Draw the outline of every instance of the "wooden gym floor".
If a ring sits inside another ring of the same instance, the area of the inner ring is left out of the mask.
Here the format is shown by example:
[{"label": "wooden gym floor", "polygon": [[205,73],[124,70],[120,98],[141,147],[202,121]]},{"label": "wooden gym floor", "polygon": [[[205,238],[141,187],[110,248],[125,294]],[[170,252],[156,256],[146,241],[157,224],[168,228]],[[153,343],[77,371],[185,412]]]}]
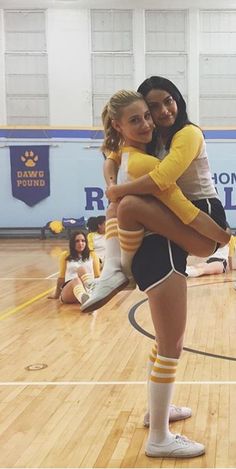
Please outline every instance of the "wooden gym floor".
[{"label": "wooden gym floor", "polygon": [[193,418],[172,424],[172,430],[204,443],[207,449],[206,456],[188,460],[154,459],[145,457],[144,450],[147,431],[143,426],[142,421],[146,406],[146,362],[152,343],[153,330],[145,295],[138,291],[119,293],[110,303],[91,315],[80,313],[78,305],[62,305],[56,300],[47,300],[47,295],[55,286],[58,268],[58,255],[67,245],[68,241],[50,240],[0,240],[1,269],[0,274],[0,326],[1,330],[0,353],[0,468],[156,468],[163,467],[200,468],[236,468],[236,292],[233,288],[233,283],[236,279],[236,271],[220,275],[188,280],[188,322],[185,341],[185,348],[178,368],[174,404],[192,406]]}]

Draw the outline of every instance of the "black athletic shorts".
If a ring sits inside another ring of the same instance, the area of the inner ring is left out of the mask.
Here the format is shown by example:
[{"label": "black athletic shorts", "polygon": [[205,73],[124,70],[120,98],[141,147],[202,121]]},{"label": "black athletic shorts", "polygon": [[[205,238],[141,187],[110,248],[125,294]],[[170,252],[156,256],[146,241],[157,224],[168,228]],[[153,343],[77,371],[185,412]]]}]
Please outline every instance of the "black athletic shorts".
[{"label": "black athletic shorts", "polygon": [[[157,234],[151,234],[146,236],[134,257],[132,265],[132,272],[135,280],[141,291],[147,291],[160,283],[168,277],[174,271],[186,277],[186,265],[188,253],[174,243]],[[215,198],[207,199],[192,201],[192,203],[206,213],[210,215],[212,219],[224,229],[226,229],[226,219],[224,209],[219,199]],[[219,245],[215,247],[218,249]]]}]

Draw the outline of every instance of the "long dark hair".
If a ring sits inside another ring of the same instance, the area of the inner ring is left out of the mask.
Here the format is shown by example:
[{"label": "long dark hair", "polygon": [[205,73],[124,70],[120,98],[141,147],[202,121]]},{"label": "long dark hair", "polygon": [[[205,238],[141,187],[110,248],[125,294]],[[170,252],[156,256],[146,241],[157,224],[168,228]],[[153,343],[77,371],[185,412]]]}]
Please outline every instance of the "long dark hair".
[{"label": "long dark hair", "polygon": [[[176,120],[174,124],[169,129],[167,142],[165,146],[168,151],[170,147],[172,139],[176,132],[183,128],[186,125],[192,124],[188,117],[186,109],[186,103],[181,93],[175,85],[171,81],[164,77],[158,76],[152,76],[144,80],[139,87],[137,91],[142,94],[145,99],[147,95],[150,91],[157,89],[165,91],[169,93],[175,101],[177,105],[178,112]],[[149,153],[154,150],[154,145],[156,145],[156,141],[158,134],[158,129],[155,130],[152,141],[148,147]]]},{"label": "long dark hair", "polygon": [[[90,251],[88,245],[87,236],[85,232],[83,231],[75,231],[77,232],[73,232],[70,238],[69,243],[69,254],[66,259],[67,260],[69,261],[74,260],[76,261],[81,258],[84,261],[88,260],[90,255]],[[79,255],[75,248],[75,240],[78,235],[83,235],[85,239],[85,248],[83,252]]]},{"label": "long dark hair", "polygon": [[97,218],[98,217],[90,217],[87,221],[87,227],[90,233],[91,232],[96,232],[98,227]]}]

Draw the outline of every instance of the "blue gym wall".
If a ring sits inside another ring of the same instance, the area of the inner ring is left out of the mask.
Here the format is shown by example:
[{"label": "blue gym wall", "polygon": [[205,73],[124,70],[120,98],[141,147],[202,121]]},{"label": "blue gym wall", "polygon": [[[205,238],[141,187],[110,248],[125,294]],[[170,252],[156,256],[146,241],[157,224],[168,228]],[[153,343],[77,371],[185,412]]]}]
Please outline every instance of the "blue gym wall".
[{"label": "blue gym wall", "polygon": [[[50,129],[19,129],[0,129],[0,227],[41,227],[51,220],[60,220],[64,217],[71,217],[78,218],[82,216],[88,218],[93,215],[104,214],[107,202],[103,196],[104,184],[102,168],[104,159],[99,150],[102,134],[96,129]],[[11,189],[10,158],[9,145],[29,145],[50,144],[50,177],[51,195],[33,207],[29,207],[23,202],[14,198]],[[206,130],[204,130],[213,177],[221,200],[226,208],[227,218],[231,227],[236,228],[236,130],[230,129]]]}]

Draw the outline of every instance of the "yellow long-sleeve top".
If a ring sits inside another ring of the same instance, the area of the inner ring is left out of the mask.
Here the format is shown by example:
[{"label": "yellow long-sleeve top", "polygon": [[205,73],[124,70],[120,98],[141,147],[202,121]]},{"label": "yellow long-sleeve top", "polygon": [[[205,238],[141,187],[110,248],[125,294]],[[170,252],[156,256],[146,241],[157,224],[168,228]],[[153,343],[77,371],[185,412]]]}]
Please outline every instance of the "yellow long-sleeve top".
[{"label": "yellow long-sleeve top", "polygon": [[102,261],[104,261],[105,253],[105,235],[97,232],[89,232],[87,236],[88,244],[90,251],[95,251],[95,252]]},{"label": "yellow long-sleeve top", "polygon": [[175,134],[172,140],[170,148],[168,152],[163,151],[162,156],[158,155],[162,160],[153,170],[149,172],[149,175],[157,185],[160,190],[163,191],[170,187],[172,183],[177,183],[186,197],[191,200],[197,200],[207,198],[218,197],[212,179],[207,153],[205,141],[201,130],[197,127],[193,125],[187,125]]},{"label": "yellow long-sleeve top", "polygon": [[229,256],[232,257],[233,257],[236,250],[236,236],[232,235],[230,239],[229,246]]},{"label": "yellow long-sleeve top", "polygon": [[[149,155],[133,147],[123,147],[119,153],[112,152],[108,157],[116,162],[119,167],[119,182],[127,182],[147,174],[156,169],[162,163],[157,158]],[[172,211],[176,214],[177,217],[181,219],[183,223],[188,224],[195,219],[199,212],[199,209],[192,204],[183,194],[176,184],[171,184],[166,190],[162,191],[157,188],[156,197]]]},{"label": "yellow long-sleeve top", "polygon": [[100,277],[100,266],[99,259],[95,252],[91,253],[89,259],[84,261],[81,259],[75,261],[73,260],[70,261],[66,259],[70,252],[66,250],[61,253],[59,264],[59,278],[64,278],[66,282],[75,278],[78,276],[77,272],[79,267],[83,266],[92,274],[96,277]]}]

